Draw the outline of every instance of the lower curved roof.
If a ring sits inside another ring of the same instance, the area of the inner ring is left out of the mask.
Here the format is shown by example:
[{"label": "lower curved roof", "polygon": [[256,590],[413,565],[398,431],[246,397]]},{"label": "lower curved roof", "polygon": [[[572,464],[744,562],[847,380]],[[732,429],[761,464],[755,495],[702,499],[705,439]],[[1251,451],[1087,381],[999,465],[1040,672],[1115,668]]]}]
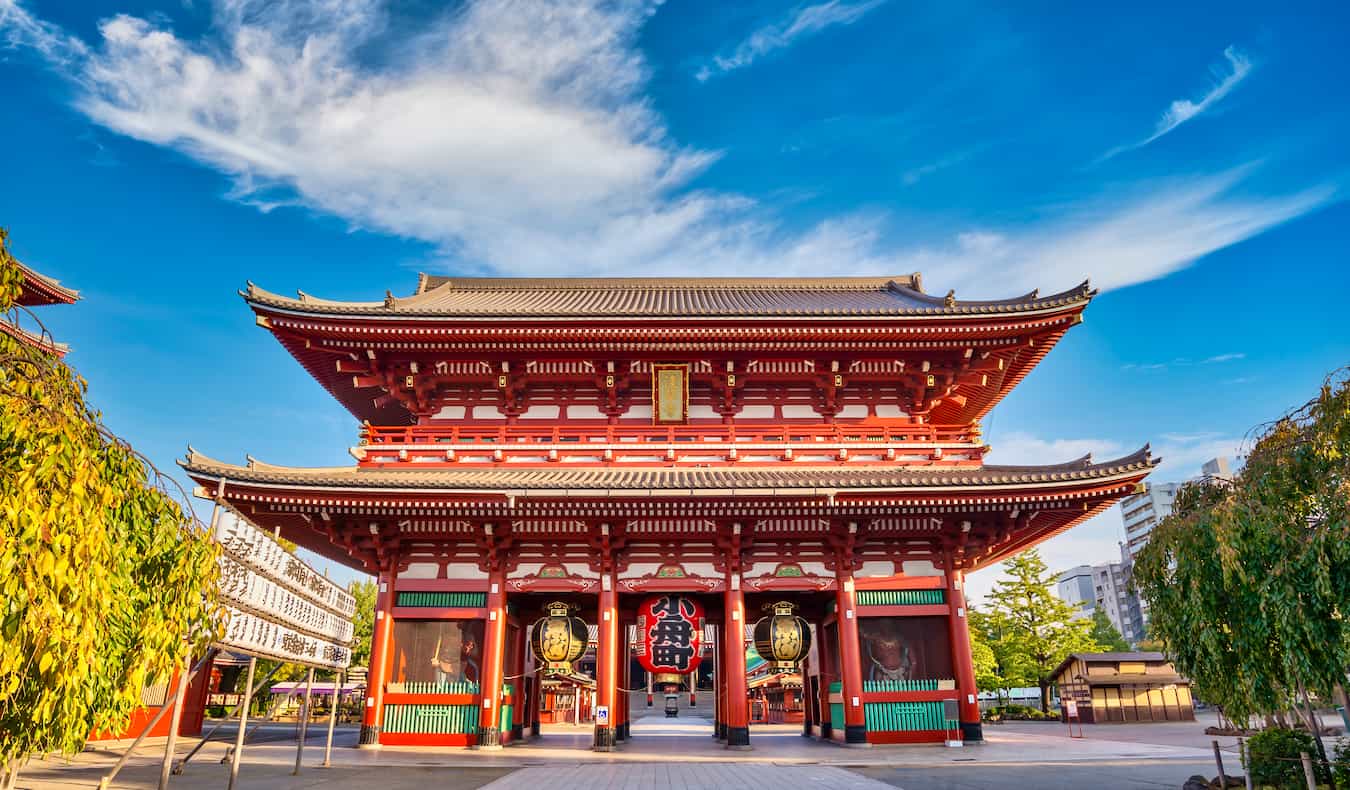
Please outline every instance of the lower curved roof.
[{"label": "lower curved roof", "polygon": [[423,491],[441,490],[566,496],[570,491],[605,492],[615,496],[645,492],[674,494],[700,490],[730,490],[789,494],[820,490],[828,491],[913,489],[918,490],[1032,486],[1081,483],[1149,472],[1158,462],[1146,446],[1128,456],[1096,464],[1087,456],[1065,464],[1040,466],[989,465],[971,468],[809,466],[685,468],[671,467],[571,466],[515,467],[505,463],[491,466],[418,469],[345,466],[313,468],[277,466],[251,460],[243,466],[220,462],[189,449],[188,457],[179,464],[194,478],[270,486],[338,490],[404,489]]}]

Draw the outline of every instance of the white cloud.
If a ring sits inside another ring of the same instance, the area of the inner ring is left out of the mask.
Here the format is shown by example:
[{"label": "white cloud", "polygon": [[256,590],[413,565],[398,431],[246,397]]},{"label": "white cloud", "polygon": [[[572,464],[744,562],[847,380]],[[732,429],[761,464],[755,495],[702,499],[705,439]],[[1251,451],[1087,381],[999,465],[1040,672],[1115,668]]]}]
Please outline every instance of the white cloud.
[{"label": "white cloud", "polygon": [[1207,365],[1241,360],[1247,358],[1245,353],[1236,352],[1215,355],[1201,359],[1197,361],[1183,357],[1175,358],[1169,362],[1141,363],[1129,363],[1122,366],[1124,370],[1160,371],[1173,367],[1187,367],[1197,365]]},{"label": "white cloud", "polygon": [[1126,448],[1117,442],[1105,439],[1087,438],[1045,440],[1024,432],[1012,432],[990,439],[991,449],[986,458],[986,463],[1005,465],[1037,465],[1063,463],[1091,454],[1096,462],[1107,461],[1127,454],[1138,448]]},{"label": "white cloud", "polygon": [[[1336,195],[1329,185],[1276,196],[1239,195],[1256,166],[1114,190],[1022,227],[966,227],[930,243],[891,240],[890,218],[881,212],[844,214],[806,227],[788,226],[767,206],[735,193],[693,189],[689,180],[716,162],[719,152],[689,148],[672,139],[644,94],[649,71],[636,45],[637,33],[655,8],[651,2],[586,0],[560,5],[539,0],[475,0],[389,45],[384,0],[216,0],[211,31],[191,41],[149,20],[123,15],[104,20],[98,45],[87,46],[8,0],[0,0],[0,36],[35,47],[76,85],[76,107],[106,129],[182,153],[231,177],[231,197],[265,210],[292,204],[337,216],[357,227],[430,242],[446,259],[446,268],[514,274],[886,274],[922,270],[937,293],[954,286],[962,297],[1003,296],[1016,290],[1068,288],[1090,275],[1099,288],[1121,287],[1165,275],[1200,257],[1321,206]],[[860,13],[871,5],[827,5],[831,8],[785,26],[797,36],[844,10]]]},{"label": "white cloud", "polygon": [[812,35],[834,25],[848,25],[854,23],[867,13],[882,4],[886,0],[869,0],[854,3],[831,0],[826,2],[799,8],[778,21],[760,27],[732,50],[730,54],[716,55],[695,73],[700,83],[722,73],[747,66],[764,55],[789,46],[801,37]]},{"label": "white cloud", "polygon": [[1233,46],[1228,46],[1223,53],[1225,63],[1211,67],[1212,84],[1208,92],[1197,101],[1186,99],[1174,100],[1160,117],[1152,134],[1143,140],[1115,148],[1103,155],[1099,161],[1109,159],[1121,153],[1146,146],[1174,130],[1188,121],[1200,115],[1228,95],[1252,71],[1252,64],[1249,58]]},{"label": "white cloud", "polygon": [[7,48],[25,47],[33,49],[52,62],[66,63],[85,53],[85,47],[79,40],[67,35],[58,27],[36,18],[18,4],[17,0],[0,0],[0,44]]}]

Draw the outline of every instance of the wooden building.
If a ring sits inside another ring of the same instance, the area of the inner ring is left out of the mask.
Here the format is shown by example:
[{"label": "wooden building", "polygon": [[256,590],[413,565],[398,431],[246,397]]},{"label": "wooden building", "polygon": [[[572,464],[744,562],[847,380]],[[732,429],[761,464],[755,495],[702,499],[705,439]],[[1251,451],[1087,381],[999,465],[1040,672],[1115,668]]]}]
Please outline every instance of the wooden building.
[{"label": "wooden building", "polygon": [[1053,673],[1054,683],[1058,686],[1061,700],[1061,718],[1065,718],[1066,700],[1076,702],[1079,719],[1085,723],[1173,721],[1190,721],[1196,718],[1188,680],[1180,676],[1163,654],[1155,652],[1113,652],[1109,653],[1075,653],[1067,657]]},{"label": "wooden building", "polygon": [[[595,748],[608,749],[628,736],[627,688],[635,688],[625,635],[642,599],[656,592],[694,597],[731,646],[766,605],[788,600],[812,624],[812,653],[802,668],[806,728],[814,735],[847,744],[940,741],[955,727],[970,741],[981,737],[962,583],[964,575],[1060,533],[1133,492],[1155,463],[1146,449],[1101,464],[1088,457],[1041,466],[988,465],[979,422],[1078,323],[1094,292],[1085,284],[1062,293],[979,302],[927,295],[917,274],[890,278],[720,279],[490,279],[421,277],[412,295],[358,303],[271,294],[250,284],[243,296],[256,318],[361,425],[351,467],[305,468],[222,462],[192,450],[183,464],[203,494],[316,553],[377,575],[380,591],[362,743],[497,745],[537,730],[539,686],[526,645],[528,630],[549,600],[569,600],[598,632],[596,706]],[[750,744],[744,650],[716,649],[716,736],[735,748]],[[944,700],[959,702],[959,723],[944,720]]]}]

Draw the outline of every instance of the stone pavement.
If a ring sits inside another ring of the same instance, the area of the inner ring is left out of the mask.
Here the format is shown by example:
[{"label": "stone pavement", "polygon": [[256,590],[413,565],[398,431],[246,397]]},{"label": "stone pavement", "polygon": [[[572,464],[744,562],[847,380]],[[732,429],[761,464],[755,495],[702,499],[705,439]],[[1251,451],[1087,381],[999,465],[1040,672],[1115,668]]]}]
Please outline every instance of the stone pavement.
[{"label": "stone pavement", "polygon": [[827,787],[833,790],[892,790],[890,785],[841,768],[815,765],[785,765],[738,763],[633,763],[618,765],[539,766],[521,769],[484,786],[484,790],[512,790],[516,788],[534,788],[556,790],[656,790],[661,787],[676,790],[732,790],[789,787]]},{"label": "stone pavement", "polygon": [[[798,725],[753,726],[751,752],[727,751],[711,737],[711,721],[686,715],[670,720],[658,713],[634,719],[632,740],[612,753],[590,752],[590,727],[547,726],[543,738],[497,751],[410,748],[355,749],[356,728],[339,729],[331,769],[321,769],[323,728],[312,728],[305,752],[305,768],[297,778],[290,775],[296,751],[292,725],[268,725],[259,741],[246,747],[240,787],[276,790],[317,786],[453,790],[490,785],[494,788],[534,785],[551,789],[636,786],[733,787],[772,785],[785,779],[841,788],[895,786],[916,790],[927,788],[1024,787],[1178,787],[1190,773],[1214,773],[1204,723],[1159,725],[1156,735],[1145,732],[1156,725],[1100,725],[1087,727],[1085,739],[1069,739],[1063,725],[1040,723],[988,727],[986,744],[961,748],[925,745],[848,749],[802,737]],[[100,748],[84,752],[71,761],[35,761],[21,774],[20,787],[37,789],[96,786],[98,778],[122,752]],[[219,763],[227,745],[212,741],[171,784],[174,788],[223,788],[229,767]],[[163,741],[139,749],[117,782],[118,787],[154,788]],[[225,726],[216,738],[232,740],[232,726]],[[195,742],[181,739],[180,756]]]}]

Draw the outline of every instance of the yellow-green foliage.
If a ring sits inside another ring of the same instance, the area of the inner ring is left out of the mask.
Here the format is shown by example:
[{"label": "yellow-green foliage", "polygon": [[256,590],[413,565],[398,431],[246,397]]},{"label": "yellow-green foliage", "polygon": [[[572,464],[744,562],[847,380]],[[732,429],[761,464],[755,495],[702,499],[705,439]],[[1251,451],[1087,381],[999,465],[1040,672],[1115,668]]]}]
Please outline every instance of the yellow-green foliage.
[{"label": "yellow-green foliage", "polygon": [[[166,488],[157,471],[103,427],[99,415],[85,403],[86,383],[61,361],[0,332],[0,764],[32,754],[77,752],[93,730],[123,730],[146,682],[165,679],[192,651],[199,655],[215,635],[215,545]],[[6,236],[0,230],[0,311],[12,318],[23,275],[6,247]]]}]

